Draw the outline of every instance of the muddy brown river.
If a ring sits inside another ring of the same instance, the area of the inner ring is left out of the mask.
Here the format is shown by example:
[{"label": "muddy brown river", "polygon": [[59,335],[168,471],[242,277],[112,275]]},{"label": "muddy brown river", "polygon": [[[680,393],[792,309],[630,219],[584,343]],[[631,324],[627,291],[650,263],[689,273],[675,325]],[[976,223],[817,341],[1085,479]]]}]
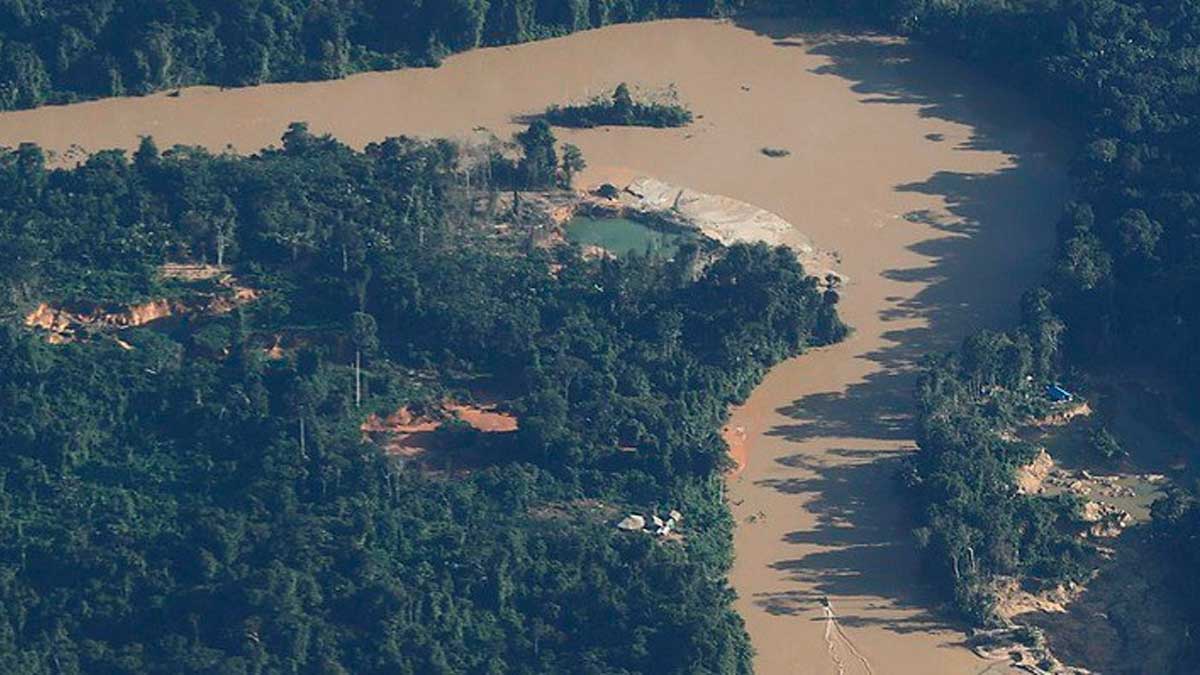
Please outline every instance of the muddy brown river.
[{"label": "muddy brown river", "polygon": [[[598,129],[558,134],[582,148],[590,166],[581,181],[591,183],[641,174],[750,202],[782,215],[823,247],[839,252],[848,278],[841,313],[856,331],[847,342],[780,364],[733,417],[732,425],[745,433],[749,464],[728,486],[738,528],[732,581],[740,596],[737,606],[755,643],[759,673],[999,673],[1006,667],[981,660],[962,645],[964,634],[938,612],[923,585],[892,478],[898,460],[912,449],[910,418],[914,369],[922,354],[952,347],[970,330],[1012,320],[1019,291],[1037,280],[1049,259],[1054,221],[1067,195],[1063,139],[1020,98],[964,66],[892,37],[805,30],[796,24],[669,21],[609,28],[536,44],[483,50],[453,57],[441,68],[367,74],[336,82],[272,85],[236,90],[188,88],[181,95],[109,100],[0,115],[0,145],[34,140],[70,163],[80,150],[136,146],[139,134],[153,134],[160,147],[181,143],[248,152],[276,142],[289,122],[300,119],[357,147],[388,135],[465,136],[484,126],[505,137],[514,130],[513,117],[627,81],[645,86],[674,85],[701,118],[687,130]],[[791,150],[786,158],[768,158],[759,152],[765,145]]]}]

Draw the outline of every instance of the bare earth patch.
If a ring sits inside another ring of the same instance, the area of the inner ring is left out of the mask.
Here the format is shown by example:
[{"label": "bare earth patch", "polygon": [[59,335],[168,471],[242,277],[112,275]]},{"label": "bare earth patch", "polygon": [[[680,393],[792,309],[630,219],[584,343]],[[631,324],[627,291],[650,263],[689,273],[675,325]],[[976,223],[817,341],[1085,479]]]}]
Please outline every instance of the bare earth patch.
[{"label": "bare earth patch", "polygon": [[[1165,601],[1164,571],[1153,555],[1144,555],[1147,544],[1144,526],[1149,520],[1149,508],[1169,479],[1163,474],[1144,471],[1146,466],[1136,460],[1147,448],[1127,447],[1132,458],[1106,462],[1096,456],[1088,437],[1095,425],[1092,407],[1085,403],[1058,411],[1019,430],[1016,435],[1043,446],[1033,461],[1017,470],[1016,485],[1023,494],[1051,496],[1068,493],[1081,499],[1081,519],[1088,525],[1080,535],[1096,547],[1089,565],[1093,570],[1086,581],[1037,591],[1024,587],[1018,578],[998,578],[992,588],[997,613],[1011,628],[980,632],[976,648],[981,654],[1010,659],[1014,665],[1033,673],[1142,672],[1168,672],[1181,647],[1178,637],[1184,624]],[[1106,425],[1114,420],[1106,415]]]},{"label": "bare earth patch", "polygon": [[75,340],[79,334],[89,330],[115,331],[142,326],[174,316],[191,315],[217,315],[229,313],[238,307],[258,299],[259,291],[242,284],[225,268],[207,265],[167,264],[160,267],[160,275],[166,279],[174,279],[192,282],[216,278],[222,291],[215,293],[201,293],[187,300],[164,298],[130,305],[107,305],[83,302],[60,305],[47,302],[41,303],[23,319],[26,327],[45,330],[47,343],[64,344]]},{"label": "bare earth patch", "polygon": [[452,462],[456,469],[461,470],[482,464],[487,458],[476,455],[472,449],[447,447],[452,424],[456,420],[481,433],[489,435],[509,434],[518,430],[518,418],[502,411],[494,404],[467,404],[456,402],[445,402],[441,410],[431,414],[416,415],[405,406],[383,419],[373,413],[366,418],[360,427],[365,439],[374,443],[390,456],[400,458],[427,470],[450,470]]},{"label": "bare earth patch", "polygon": [[479,431],[491,433],[496,432],[511,432],[518,430],[518,422],[517,418],[509,414],[499,411],[495,405],[468,405],[457,403],[451,403],[446,406],[446,410]]},{"label": "bare earth patch", "polygon": [[382,419],[373,413],[367,417],[360,428],[369,440],[376,442],[389,455],[405,457],[415,456],[427,450],[432,444],[434,432],[441,426],[442,422],[425,417],[414,416],[407,408],[402,408]]}]

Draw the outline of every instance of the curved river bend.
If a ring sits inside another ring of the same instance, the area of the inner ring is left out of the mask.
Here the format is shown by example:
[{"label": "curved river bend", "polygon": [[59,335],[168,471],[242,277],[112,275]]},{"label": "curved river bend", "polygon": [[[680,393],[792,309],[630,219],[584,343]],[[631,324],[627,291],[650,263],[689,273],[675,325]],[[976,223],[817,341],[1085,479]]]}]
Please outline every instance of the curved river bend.
[{"label": "curved river bend", "polygon": [[[0,145],[33,140],[70,162],[70,146],[135,148],[140,134],[153,134],[160,147],[181,143],[249,152],[278,141],[288,122],[300,120],[358,146],[388,135],[465,136],[481,125],[503,137],[514,131],[513,116],[611,87],[622,80],[654,87],[673,83],[702,119],[684,130],[598,129],[558,134],[583,149],[590,165],[582,181],[616,180],[640,173],[763,206],[795,224],[824,248],[839,251],[848,278],[841,312],[857,332],[846,342],[779,365],[732,418],[747,436],[749,466],[730,482],[729,495],[738,524],[733,580],[762,673],[1000,673],[960,645],[964,636],[930,610],[890,476],[899,457],[911,450],[909,396],[920,355],[954,346],[969,330],[1011,321],[1019,291],[1034,282],[1049,259],[1054,221],[1068,191],[1060,140],[1019,98],[953,63],[896,38],[810,33],[786,24],[739,25],[712,21],[671,21],[614,27],[535,44],[483,50],[453,57],[438,69],[366,74],[335,82],[272,85],[236,90],[189,88],[181,95],[109,100],[0,115]],[[763,146],[788,148],[792,156],[774,160],[759,153]]]}]

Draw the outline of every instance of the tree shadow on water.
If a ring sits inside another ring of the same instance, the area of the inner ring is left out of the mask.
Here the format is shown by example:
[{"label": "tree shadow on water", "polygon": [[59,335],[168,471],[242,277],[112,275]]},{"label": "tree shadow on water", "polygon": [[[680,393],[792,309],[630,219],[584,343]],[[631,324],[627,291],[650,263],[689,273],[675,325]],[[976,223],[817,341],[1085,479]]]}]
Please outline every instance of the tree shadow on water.
[{"label": "tree shadow on water", "polygon": [[[894,186],[895,191],[937,198],[944,208],[905,213],[888,227],[912,227],[921,239],[907,248],[921,257],[920,265],[882,270],[883,279],[908,285],[914,291],[888,297],[876,313],[881,328],[876,340],[856,340],[837,347],[845,357],[871,362],[870,373],[840,390],[805,395],[776,410],[789,421],[771,428],[769,435],[789,446],[770,476],[756,484],[795,497],[794,507],[810,513],[812,527],[784,534],[788,555],[770,564],[796,587],[755,597],[754,604],[769,614],[794,615],[819,610],[822,597],[851,606],[849,615],[839,606],[838,619],[845,626],[878,626],[897,633],[929,631],[953,625],[936,608],[941,598],[932,586],[921,583],[920,565],[911,534],[913,525],[895,477],[904,456],[913,450],[913,389],[923,356],[955,348],[966,335],[982,328],[1006,328],[1015,318],[1019,292],[1038,283],[1050,257],[1054,223],[1067,196],[1067,180],[1056,150],[1039,147],[1038,129],[1045,126],[1030,113],[1032,106],[1010,96],[957,61],[933,56],[926,48],[883,36],[838,31],[806,32],[802,24],[776,20],[742,20],[741,26],[771,38],[780,49],[803,49],[825,59],[810,72],[846,80],[863,105],[916,105],[919,116],[959,124],[967,133],[953,150],[1000,153],[1004,161],[998,170],[977,172],[942,170],[920,180]],[[945,134],[922,134],[921,143],[945,143]]]},{"label": "tree shadow on water", "polygon": [[[811,499],[805,506],[816,519],[811,528],[787,532],[782,539],[796,548],[796,557],[778,559],[769,566],[796,584],[797,588],[755,597],[755,605],[773,615],[797,615],[819,610],[825,597],[834,603],[839,622],[846,627],[876,626],[902,634],[944,629],[954,625],[933,609],[940,602],[936,594],[919,582],[919,564],[908,533],[910,526],[901,502],[895,477],[906,449],[835,448],[825,452],[836,460],[815,459],[807,453],[799,453],[779,459],[780,463],[797,470],[798,476],[765,480],[760,483],[788,494],[802,495]],[[852,605],[839,601],[845,598],[857,599]]]}]

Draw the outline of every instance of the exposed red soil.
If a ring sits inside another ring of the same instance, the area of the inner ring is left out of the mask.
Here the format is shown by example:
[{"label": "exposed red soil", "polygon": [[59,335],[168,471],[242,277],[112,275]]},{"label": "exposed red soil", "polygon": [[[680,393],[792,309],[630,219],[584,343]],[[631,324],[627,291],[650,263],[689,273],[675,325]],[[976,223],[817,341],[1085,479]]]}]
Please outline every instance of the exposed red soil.
[{"label": "exposed red soil", "polygon": [[518,427],[518,422],[517,418],[509,414],[498,411],[494,405],[474,406],[455,403],[446,405],[446,410],[479,431],[486,432],[509,432],[516,431]]},{"label": "exposed red soil", "polygon": [[432,446],[434,439],[434,433],[441,425],[440,421],[422,417],[416,417],[406,408],[402,408],[382,420],[375,414],[369,415],[360,428],[368,438],[380,443],[387,454],[401,456],[412,456],[423,452]]},{"label": "exposed red soil", "polygon": [[[239,306],[252,302],[260,296],[256,289],[239,285],[231,275],[226,274],[219,282],[232,293],[224,295],[205,295],[190,300],[158,299],[139,304],[109,306],[87,303],[64,305],[41,303],[23,319],[26,327],[43,329],[47,332],[46,340],[52,344],[61,344],[73,341],[80,330],[86,329],[117,330],[146,325],[169,317],[189,314],[214,315],[229,313]],[[194,265],[176,265],[162,271],[163,276],[189,280],[206,279],[223,273],[223,268]]]},{"label": "exposed red soil", "polygon": [[[434,449],[444,436],[439,433],[446,420],[427,415],[415,415],[405,407],[382,419],[376,414],[369,415],[360,428],[368,439],[373,440],[381,446],[387,454],[402,457],[416,457]],[[459,419],[478,431],[486,433],[505,433],[517,431],[518,421],[516,417],[498,410],[495,405],[471,405],[455,402],[447,402],[442,408],[451,417]]]},{"label": "exposed red soil", "polygon": [[91,326],[116,329],[139,326],[176,314],[179,309],[170,300],[158,300],[145,303],[112,310],[101,308],[70,308],[54,306],[43,302],[32,312],[25,317],[25,326],[39,328],[49,332],[48,341],[57,344],[70,341],[78,329],[85,326]]}]

